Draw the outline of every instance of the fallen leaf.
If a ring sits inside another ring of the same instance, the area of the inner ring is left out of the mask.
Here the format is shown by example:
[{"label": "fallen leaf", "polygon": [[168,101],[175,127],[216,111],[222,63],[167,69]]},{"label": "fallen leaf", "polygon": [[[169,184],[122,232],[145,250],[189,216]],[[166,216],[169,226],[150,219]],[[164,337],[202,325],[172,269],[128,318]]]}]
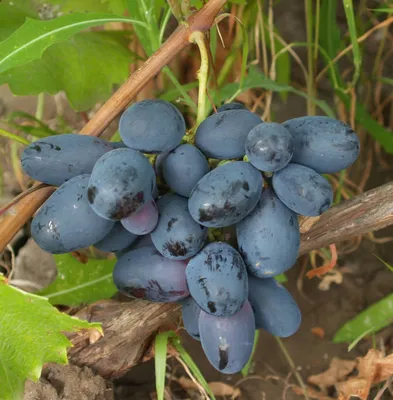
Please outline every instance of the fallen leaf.
[{"label": "fallen leaf", "polygon": [[[307,394],[310,399],[323,400],[333,400],[333,398],[324,394],[320,392],[318,392],[308,387],[307,390]],[[295,394],[299,395],[304,397],[304,391],[301,387],[297,386],[292,386],[291,388]]]},{"label": "fallen leaf", "polygon": [[[209,382],[208,385],[215,396],[229,396],[233,399],[239,398],[241,395],[241,390],[230,385],[226,384],[222,382]],[[177,382],[186,390],[198,390],[197,386],[192,380],[182,376],[177,379]]]},{"label": "fallen leaf", "polygon": [[326,274],[330,271],[336,266],[338,257],[336,248],[335,244],[332,244],[329,246],[332,254],[332,257],[330,262],[320,267],[307,272],[306,276],[310,279],[316,276],[321,276]]},{"label": "fallen leaf", "polygon": [[350,400],[354,397],[364,400],[367,400],[368,395],[369,391],[367,380],[363,378],[352,378],[348,380],[348,381],[336,384],[336,389],[339,394],[338,400]]},{"label": "fallen leaf", "polygon": [[325,330],[321,327],[313,327],[311,330],[312,334],[315,336],[316,336],[321,339],[324,339],[325,335]]},{"label": "fallen leaf", "polygon": [[308,382],[317,386],[323,391],[326,392],[327,388],[333,386],[337,383],[344,380],[354,369],[356,366],[356,361],[350,360],[345,360],[334,357],[331,362],[329,368],[324,372],[320,374],[310,376],[308,379]]}]

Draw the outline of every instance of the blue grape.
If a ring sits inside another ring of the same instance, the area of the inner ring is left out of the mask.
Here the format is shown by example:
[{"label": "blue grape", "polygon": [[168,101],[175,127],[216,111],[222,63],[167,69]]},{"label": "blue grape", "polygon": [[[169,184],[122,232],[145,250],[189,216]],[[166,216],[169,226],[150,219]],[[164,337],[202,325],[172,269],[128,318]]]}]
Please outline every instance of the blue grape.
[{"label": "blue grape", "polygon": [[114,283],[120,292],[128,296],[158,302],[175,302],[183,299],[189,296],[185,275],[186,262],[166,259],[152,246],[148,246],[132,250],[121,257],[116,264],[113,273],[113,277]]},{"label": "blue grape", "polygon": [[154,200],[150,200],[140,209],[136,212],[121,220],[121,223],[125,229],[134,234],[139,235],[145,235],[153,231],[156,226],[158,222],[158,210],[156,204]]},{"label": "blue grape", "polygon": [[92,172],[88,188],[88,199],[94,211],[103,218],[114,220],[120,220],[136,212],[150,199],[155,183],[155,176],[154,171],[147,158],[137,151],[132,149],[116,149],[102,156],[96,163]]},{"label": "blue grape", "polygon": [[137,235],[131,233],[124,228],[120,222],[115,222],[111,230],[103,239],[93,245],[93,246],[102,251],[109,252],[118,252],[128,247],[134,243],[138,237]]},{"label": "blue grape", "polygon": [[272,182],[274,191],[280,200],[289,208],[293,211],[301,215],[308,216],[316,216],[320,215],[330,207],[333,199],[333,191],[328,181],[322,176],[313,170],[302,165],[292,163],[274,174]]},{"label": "blue grape", "polygon": [[203,154],[195,147],[189,144],[184,144],[179,146],[168,154],[163,163],[163,177],[170,188],[177,193],[185,197],[189,197],[193,188],[200,179],[209,172],[209,166],[207,161]]},{"label": "blue grape", "polygon": [[114,223],[104,219],[95,214],[89,205],[87,198],[87,186],[89,181],[90,175],[80,175],[71,179],[59,187],[43,205],[33,219],[31,227],[31,234],[38,246],[49,253],[58,254],[70,252],[78,249],[87,247],[96,243],[105,237],[113,227]]},{"label": "blue grape", "polygon": [[293,143],[291,135],[285,127],[277,123],[262,123],[253,128],[247,137],[245,146],[246,154],[252,165],[262,171],[269,172],[273,172],[281,169],[289,163],[293,154]]},{"label": "blue grape", "polygon": [[266,278],[274,276],[284,272],[290,268],[296,261],[298,254],[300,243],[300,235],[299,226],[296,214],[285,206],[277,197],[271,188],[268,188],[263,191],[259,202],[253,211],[243,220],[237,224],[237,236],[239,249],[250,273],[261,278]]},{"label": "blue grape", "polygon": [[217,108],[217,113],[230,110],[247,109],[245,105],[241,103],[237,102],[230,102],[232,103],[227,103]]},{"label": "blue grape", "polygon": [[167,194],[160,198],[157,203],[160,215],[158,225],[151,234],[151,238],[158,251],[164,256],[170,259],[184,260],[194,256],[203,246],[207,237],[207,229],[194,221],[189,213],[187,198],[172,194]]},{"label": "blue grape", "polygon": [[29,176],[39,181],[52,185],[59,186],[68,180],[78,175],[91,173],[96,162],[101,156],[114,149],[110,143],[95,137],[76,134],[61,134],[44,138],[33,143],[26,147],[21,157],[21,163],[24,170]]},{"label": "blue grape", "polygon": [[262,279],[249,276],[249,293],[248,298],[254,312],[256,329],[263,329],[278,337],[288,337],[292,335],[299,329],[301,322],[301,313],[298,306],[289,292],[273,278]]},{"label": "blue grape", "polygon": [[170,103],[162,100],[145,100],[134,104],[125,111],[120,118],[119,129],[120,135],[124,143],[129,147],[147,153],[158,153],[170,151],[180,143],[186,131],[186,127],[184,119],[182,115],[178,109]]},{"label": "blue grape", "polygon": [[235,249],[226,243],[220,242],[213,242],[204,247],[198,254],[189,261],[186,271],[187,282],[191,295],[202,310],[210,314],[218,316],[230,316],[239,311],[247,298],[248,290],[248,281],[246,269],[241,256]]},{"label": "blue grape", "polygon": [[338,120],[332,118],[321,116],[307,116],[289,120],[283,123],[293,137],[294,145],[294,154],[292,160],[293,163],[301,164],[313,169],[319,173],[331,173],[338,172],[347,168],[354,163],[359,154],[360,148],[359,140],[356,134],[350,126]]},{"label": "blue grape", "polygon": [[[148,235],[135,236],[137,237],[136,241],[129,246],[123,249],[116,252],[115,254],[117,259],[118,259],[124,255],[132,250],[135,250],[139,248],[146,247],[154,247],[152,240],[151,242],[150,234],[146,234]],[[116,222],[116,224],[120,224],[122,226],[120,222]],[[132,235],[131,233],[128,234]],[[124,226],[123,229],[125,229]]]},{"label": "blue grape", "polygon": [[189,335],[195,339],[200,341],[199,328],[199,317],[201,310],[200,308],[191,296],[190,296],[185,299],[181,301],[182,311],[182,317],[185,328]]},{"label": "blue grape", "polygon": [[228,110],[211,115],[200,124],[196,132],[195,141],[196,146],[208,157],[218,159],[231,159],[240,158],[245,155],[245,144],[247,136],[251,129],[263,122],[259,116],[247,110]]},{"label": "blue grape", "polygon": [[259,199],[262,190],[263,180],[261,173],[248,163],[239,161],[225,164],[218,167],[207,174],[197,183],[193,190],[189,199],[188,205],[190,213],[194,220],[203,225],[209,227],[225,227],[237,223],[253,210]]},{"label": "blue grape", "polygon": [[219,371],[226,374],[233,374],[241,371],[251,357],[253,347],[255,332],[255,320],[252,309],[248,301],[246,301],[241,310],[231,317],[219,317],[207,314],[203,311],[200,312],[199,321],[199,327],[200,337],[203,349],[210,363]]},{"label": "blue grape", "polygon": [[166,153],[162,153],[157,156],[155,161],[154,168],[156,174],[159,178],[163,179],[163,165],[165,160],[169,153],[170,152],[164,152]]}]

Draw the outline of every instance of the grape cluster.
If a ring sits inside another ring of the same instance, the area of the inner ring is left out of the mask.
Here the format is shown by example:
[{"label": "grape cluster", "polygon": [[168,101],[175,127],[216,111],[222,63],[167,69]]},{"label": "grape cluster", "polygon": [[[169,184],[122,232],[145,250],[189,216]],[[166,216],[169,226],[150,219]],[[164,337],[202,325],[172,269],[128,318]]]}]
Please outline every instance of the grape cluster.
[{"label": "grape cluster", "polygon": [[332,204],[333,193],[329,183],[321,174],[337,172],[350,166],[357,158],[359,151],[359,140],[351,128],[338,120],[322,116],[297,118],[282,123],[266,123],[239,103],[230,103],[223,106],[201,123],[193,136],[186,134],[186,122],[178,109],[168,102],[157,100],[146,100],[132,105],[121,116],[119,130],[123,142],[111,143],[97,138],[72,134],[62,134],[40,140],[27,147],[22,156],[22,165],[26,173],[36,180],[60,187],[44,204],[33,219],[31,229],[33,238],[41,248],[50,253],[64,253],[93,245],[102,251],[115,252],[118,259],[113,274],[114,283],[121,292],[131,297],[160,302],[177,302],[181,304],[184,326],[192,337],[199,340],[211,364],[223,373],[235,373],[242,369],[250,357],[256,329],[264,329],[275,336],[286,337],[297,331],[301,321],[299,308],[287,290],[273,278],[287,270],[296,263],[300,242],[298,215],[319,216]]}]

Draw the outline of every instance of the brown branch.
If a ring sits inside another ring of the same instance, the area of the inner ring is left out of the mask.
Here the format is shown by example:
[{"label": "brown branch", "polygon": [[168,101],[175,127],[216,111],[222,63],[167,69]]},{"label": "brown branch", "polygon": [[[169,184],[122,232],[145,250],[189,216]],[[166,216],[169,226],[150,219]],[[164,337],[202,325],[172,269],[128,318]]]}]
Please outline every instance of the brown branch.
[{"label": "brown branch", "polygon": [[[206,5],[197,12],[189,17],[188,21],[179,26],[157,52],[152,55],[114,94],[83,128],[80,133],[86,135],[99,136],[105,129],[115,118],[143,88],[146,84],[158,74],[160,70],[179,54],[186,46],[190,44],[189,39],[191,33],[198,30],[203,32],[207,32],[213,24],[216,16],[222,7],[226,2],[226,0],[210,0]],[[15,205],[4,215],[0,218],[0,252],[4,250],[7,245],[14,236],[34,214],[55,189],[53,188],[45,188],[34,192],[28,195]]]},{"label": "brown branch", "polygon": [[[74,346],[69,352],[70,361],[80,366],[90,366],[101,375],[107,377],[117,377],[133,366],[147,359],[152,357],[151,344],[155,334],[159,328],[173,322],[180,317],[180,307],[176,304],[163,304],[151,303],[140,300],[136,300],[130,303],[122,303],[114,301],[107,301],[99,302],[84,309],[76,315],[82,318],[102,322],[105,335],[93,344],[89,345],[89,333],[70,335]],[[336,241],[348,239],[353,236],[380,229],[393,224],[393,182],[385,185],[349,200],[329,210],[314,224],[308,232],[303,233],[300,253],[302,254],[314,249],[325,247]]]}]

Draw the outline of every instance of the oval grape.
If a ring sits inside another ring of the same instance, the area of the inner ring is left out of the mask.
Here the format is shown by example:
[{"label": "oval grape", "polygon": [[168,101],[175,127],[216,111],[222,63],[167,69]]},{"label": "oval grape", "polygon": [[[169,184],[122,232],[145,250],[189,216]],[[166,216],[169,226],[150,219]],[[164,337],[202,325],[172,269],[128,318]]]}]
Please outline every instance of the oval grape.
[{"label": "oval grape", "polygon": [[184,144],[179,146],[168,154],[163,163],[162,170],[165,181],[172,190],[185,197],[189,197],[192,190],[196,184],[203,176],[209,172],[209,166],[205,157],[196,147],[189,144]]},{"label": "oval grape", "polygon": [[200,308],[191,296],[190,296],[185,299],[181,301],[182,311],[182,317],[185,329],[191,337],[197,340],[200,340],[199,329],[199,317],[201,310]]},{"label": "oval grape", "polygon": [[189,261],[186,271],[187,282],[191,295],[202,310],[210,314],[218,316],[230,316],[239,311],[247,298],[248,288],[247,272],[243,261],[240,255],[234,248],[227,244],[222,242],[213,242],[204,247],[198,254]]},{"label": "oval grape", "polygon": [[114,283],[118,290],[127,296],[144,299],[155,302],[175,302],[183,299],[189,296],[189,292],[187,287],[185,274],[186,262],[166,259],[152,246],[146,246],[131,251],[123,255],[116,263],[113,273],[113,277]]},{"label": "oval grape", "polygon": [[146,157],[136,150],[123,148],[111,151],[100,158],[95,165],[92,172],[88,188],[88,199],[91,206],[96,213],[104,218],[114,220],[120,220],[136,212],[150,199],[155,183],[155,175],[152,167]]},{"label": "oval grape", "polygon": [[207,174],[196,184],[190,196],[188,205],[190,213],[196,222],[208,227],[225,227],[237,223],[253,210],[259,199],[262,190],[263,180],[261,173],[248,163],[239,161],[225,164],[218,167]]},{"label": "oval grape", "polygon": [[110,231],[103,239],[93,245],[93,246],[102,251],[107,252],[118,252],[130,246],[135,242],[138,237],[137,235],[131,233],[124,228],[120,222],[115,222],[112,229]]},{"label": "oval grape", "polygon": [[203,246],[207,237],[207,229],[193,220],[188,210],[188,200],[178,195],[168,194],[161,197],[157,203],[160,216],[157,226],[151,234],[151,238],[158,251],[164,256],[170,259],[184,260],[194,256]]},{"label": "oval grape", "polygon": [[251,357],[253,347],[255,332],[255,320],[252,309],[247,300],[239,312],[230,317],[221,317],[213,316],[201,311],[199,318],[199,328],[201,343],[204,351],[211,364],[219,371],[226,374],[233,374],[241,371]]},{"label": "oval grape", "polygon": [[328,181],[322,176],[313,170],[302,165],[291,163],[281,170],[275,173],[272,182],[274,191],[280,200],[289,208],[293,211],[301,215],[308,216],[316,216],[320,215],[330,207],[333,199],[333,191]]},{"label": "oval grape", "polygon": [[231,159],[242,158],[245,154],[245,141],[251,129],[263,122],[259,116],[247,110],[237,109],[220,112],[213,114],[203,121],[199,126],[196,132],[195,141],[196,146],[208,157],[219,159]]},{"label": "oval grape", "polygon": [[22,154],[21,159],[22,168],[30,177],[44,183],[51,185],[59,186],[68,180],[78,175],[91,173],[96,162],[101,156],[114,149],[110,143],[95,137],[76,134],[59,134],[41,139],[27,146]]},{"label": "oval grape", "polygon": [[186,131],[186,127],[184,119],[182,115],[178,109],[170,103],[162,100],[145,100],[134,104],[125,111],[120,118],[119,127],[119,133],[124,143],[129,147],[147,153],[159,153],[169,151],[176,147],[181,141]]},{"label": "oval grape", "polygon": [[359,154],[360,148],[359,140],[356,134],[349,125],[335,119],[323,116],[306,116],[289,120],[283,123],[293,137],[294,145],[294,154],[292,160],[293,163],[301,164],[313,169],[319,173],[331,173],[338,172],[347,168],[354,163]]},{"label": "oval grape", "polygon": [[156,226],[158,222],[158,210],[156,204],[154,200],[150,200],[141,208],[136,212],[129,216],[121,220],[121,223],[125,229],[132,233],[136,235],[145,235],[153,231]]},{"label": "oval grape", "polygon": [[31,227],[31,232],[32,236],[38,245],[44,250],[50,253],[57,254],[65,253],[93,245],[105,237],[113,227],[114,223],[104,219],[95,214],[89,205],[87,198],[87,186],[89,181],[90,175],[81,175],[72,178],[59,187],[43,205],[33,219]]},{"label": "oval grape", "polygon": [[291,135],[285,127],[277,123],[262,123],[253,128],[247,137],[245,148],[247,157],[252,165],[261,171],[270,172],[278,171],[287,165],[291,160],[293,153],[293,143]]},{"label": "oval grape", "polygon": [[241,254],[250,273],[261,278],[266,278],[274,276],[284,272],[290,268],[296,261],[298,255],[300,243],[300,235],[299,226],[296,214],[285,206],[278,198],[271,188],[266,188],[262,193],[260,200],[254,210],[243,220],[237,224],[237,236],[239,249]]},{"label": "oval grape", "polygon": [[292,335],[299,329],[301,322],[301,313],[298,306],[289,292],[273,278],[262,279],[249,276],[249,293],[248,298],[254,313],[255,319],[256,329],[263,329],[275,336],[282,337],[288,337]]},{"label": "oval grape", "polygon": [[245,105],[241,103],[237,102],[230,102],[232,103],[227,103],[217,108],[217,113],[230,110],[247,109]]}]

